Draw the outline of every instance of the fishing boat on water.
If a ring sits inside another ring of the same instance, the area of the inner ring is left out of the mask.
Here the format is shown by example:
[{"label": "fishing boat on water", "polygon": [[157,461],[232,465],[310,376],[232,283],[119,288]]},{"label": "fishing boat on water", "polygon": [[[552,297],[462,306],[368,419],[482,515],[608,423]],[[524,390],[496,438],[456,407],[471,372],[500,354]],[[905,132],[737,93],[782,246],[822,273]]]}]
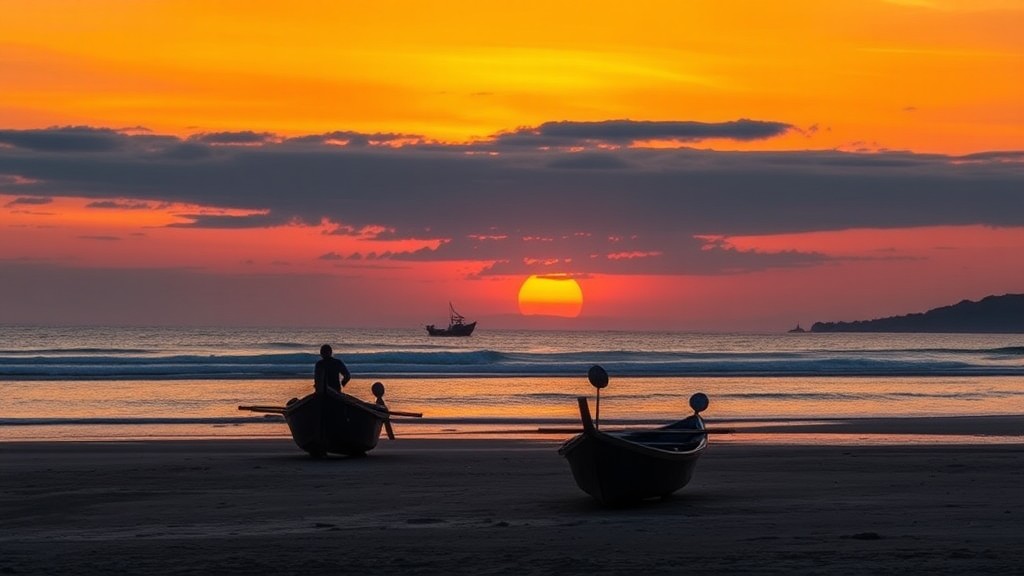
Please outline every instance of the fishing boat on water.
[{"label": "fishing boat on water", "polygon": [[329,453],[353,456],[362,456],[376,447],[383,427],[390,439],[394,439],[390,416],[422,417],[421,413],[398,412],[390,410],[383,401],[384,385],[376,381],[371,388],[377,403],[365,402],[348,394],[338,392],[332,389],[323,389],[299,399],[292,398],[285,407],[261,406],[238,406],[239,410],[282,415],[287,423],[293,439],[298,447],[316,458],[323,458]]},{"label": "fishing boat on water", "polygon": [[448,336],[455,337],[471,335],[476,326],[477,322],[465,323],[465,317],[457,313],[451,303],[449,303],[450,315],[450,320],[447,328],[439,328],[432,324],[426,326],[426,330],[430,336]]},{"label": "fishing boat on water", "polygon": [[[709,401],[704,393],[696,393],[689,399],[693,414],[677,422],[654,429],[611,432],[599,430],[600,397],[598,395],[598,421],[592,420],[587,397],[578,398],[583,432],[564,442],[558,453],[567,459],[576,482],[581,489],[605,505],[616,505],[657,497],[667,497],[686,485],[692,477],[697,461],[707,446],[707,431],[700,413],[707,408]],[[588,374],[591,384],[600,391],[608,382],[607,372],[595,365]]]}]

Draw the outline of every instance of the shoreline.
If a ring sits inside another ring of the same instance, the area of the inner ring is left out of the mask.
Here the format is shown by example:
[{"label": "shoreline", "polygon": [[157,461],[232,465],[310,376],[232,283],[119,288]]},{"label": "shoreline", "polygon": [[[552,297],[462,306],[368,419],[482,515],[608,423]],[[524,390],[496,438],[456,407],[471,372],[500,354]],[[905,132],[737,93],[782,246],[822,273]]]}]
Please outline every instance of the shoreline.
[{"label": "shoreline", "polygon": [[354,573],[551,574],[630,573],[677,574],[697,566],[712,574],[741,574],[1013,573],[1024,563],[1018,535],[1024,504],[1018,481],[1024,471],[1024,446],[817,446],[710,444],[691,483],[671,498],[615,509],[602,508],[576,487],[566,462],[556,452],[560,440],[401,439],[382,443],[365,458],[330,457],[317,462],[299,451],[289,439],[0,443],[6,473],[0,476],[0,569],[6,573],[91,574],[129,573],[316,574]]},{"label": "shoreline", "polygon": [[[970,368],[922,371],[891,369],[861,371],[839,370],[834,371],[820,370],[765,370],[703,371],[687,370],[683,372],[623,372],[615,374],[615,380],[634,379],[677,379],[784,378],[810,379],[823,378],[849,379],[868,378],[932,379],[964,377],[969,378],[1000,378],[1019,377],[1024,375],[1024,368],[1015,367],[1001,368]],[[0,383],[37,382],[87,383],[92,382],[140,382],[145,381],[168,382],[209,381],[308,381],[310,377],[307,371],[286,374],[266,373],[197,373],[185,375],[165,375],[157,373],[122,374],[84,377],[63,375],[6,375],[0,379]],[[356,375],[360,381],[413,380],[494,379],[580,379],[585,369],[571,371],[535,372],[456,372],[452,373],[434,372],[360,372]]]},{"label": "shoreline", "polygon": [[[833,416],[810,418],[793,417],[723,418],[704,418],[710,429],[728,431],[729,441],[743,442],[744,436],[777,434],[800,435],[866,435],[883,436],[900,435],[988,437],[1017,438],[1024,443],[1024,414],[989,414],[950,416],[885,416],[849,417]],[[243,416],[234,418],[227,417],[207,418],[0,418],[0,442],[36,441],[73,442],[74,438],[61,439],[45,438],[40,439],[5,437],[2,430],[7,426],[12,429],[66,427],[78,427],[97,430],[105,426],[141,427],[158,425],[171,426],[206,425],[224,429],[231,425],[236,434],[230,438],[244,440],[245,425],[281,427],[281,436],[287,437],[287,428],[283,419]],[[402,434],[419,438],[425,435],[450,434],[452,440],[461,440],[460,435],[485,435],[496,439],[503,438],[514,439],[552,427],[566,430],[578,427],[578,418],[431,418],[394,418],[393,422]],[[602,423],[611,427],[650,427],[668,423],[660,419],[605,418]],[[464,426],[463,430],[435,430],[441,426]],[[196,435],[195,439],[217,439],[223,437]],[[111,440],[131,439],[131,436],[110,436]],[[565,431],[566,438],[573,432]],[[103,441],[94,437],[92,441]]]}]

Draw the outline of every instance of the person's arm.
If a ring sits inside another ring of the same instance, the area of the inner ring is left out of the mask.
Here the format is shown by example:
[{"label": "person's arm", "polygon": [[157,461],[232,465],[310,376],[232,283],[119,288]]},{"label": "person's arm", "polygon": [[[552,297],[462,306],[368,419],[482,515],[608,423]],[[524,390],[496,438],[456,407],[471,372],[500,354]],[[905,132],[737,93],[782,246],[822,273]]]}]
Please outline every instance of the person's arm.
[{"label": "person's arm", "polygon": [[345,364],[339,360],[339,371],[342,376],[340,384],[342,388],[351,380],[351,375]]},{"label": "person's arm", "polygon": [[325,372],[320,361],[315,365],[314,374],[314,388],[315,392],[319,394],[323,392],[326,386]]}]

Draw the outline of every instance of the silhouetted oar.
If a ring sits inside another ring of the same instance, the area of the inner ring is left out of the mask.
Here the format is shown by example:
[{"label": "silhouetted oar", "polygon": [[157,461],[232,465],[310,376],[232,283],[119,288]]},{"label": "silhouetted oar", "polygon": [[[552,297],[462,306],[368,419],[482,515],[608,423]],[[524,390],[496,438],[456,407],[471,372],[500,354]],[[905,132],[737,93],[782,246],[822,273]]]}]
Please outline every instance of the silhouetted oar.
[{"label": "silhouetted oar", "polygon": [[392,416],[397,416],[418,418],[424,417],[422,413],[418,413],[398,411],[388,409],[382,410]]},{"label": "silhouetted oar", "polygon": [[[723,428],[718,429],[681,429],[671,430],[655,429],[619,430],[605,433],[613,434],[622,433],[645,433],[661,435],[672,435],[676,434],[683,435],[712,434],[728,434],[735,433],[736,429]],[[583,429],[563,428],[539,428],[535,431],[521,431],[525,433],[556,434],[575,434],[582,433]]]},{"label": "silhouetted oar", "polygon": [[243,410],[261,413],[283,414],[287,408],[282,407],[264,406],[238,406],[238,410]]},{"label": "silhouetted oar", "polygon": [[[262,413],[282,414],[286,411],[286,407],[262,406],[238,406],[238,410],[243,410]],[[381,412],[385,412],[392,416],[412,417],[421,418],[424,414],[410,412],[396,411],[388,409],[380,409]]]},{"label": "silhouetted oar", "polygon": [[[527,435],[556,435],[577,434],[582,432],[582,429],[557,428],[539,428],[537,429],[515,429],[493,430],[460,430],[420,431],[411,434],[418,437],[423,436],[441,436],[445,435],[460,436],[487,435],[503,435],[510,436],[522,434]],[[660,435],[664,434],[668,436],[676,435],[685,436],[708,433],[713,434],[723,434],[742,433],[742,431],[727,429],[712,429],[703,431],[693,430],[687,430],[656,432]],[[604,433],[613,434],[640,432],[650,432],[650,430],[621,430]]]}]

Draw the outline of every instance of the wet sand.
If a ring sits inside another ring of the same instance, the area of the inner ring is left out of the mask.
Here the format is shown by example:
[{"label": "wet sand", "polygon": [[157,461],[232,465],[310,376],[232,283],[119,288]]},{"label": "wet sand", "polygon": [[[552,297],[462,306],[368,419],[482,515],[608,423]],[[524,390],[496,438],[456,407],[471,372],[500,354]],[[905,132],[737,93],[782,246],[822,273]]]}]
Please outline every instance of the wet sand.
[{"label": "wet sand", "polygon": [[693,482],[670,499],[617,509],[602,509],[575,486],[566,462],[556,454],[557,442],[498,440],[400,440],[384,441],[367,458],[310,460],[288,440],[0,443],[0,573],[35,574],[496,574],[684,573],[737,574],[1017,573],[1024,564],[1020,533],[1024,526],[1024,445],[811,446],[712,444],[698,465]]}]

